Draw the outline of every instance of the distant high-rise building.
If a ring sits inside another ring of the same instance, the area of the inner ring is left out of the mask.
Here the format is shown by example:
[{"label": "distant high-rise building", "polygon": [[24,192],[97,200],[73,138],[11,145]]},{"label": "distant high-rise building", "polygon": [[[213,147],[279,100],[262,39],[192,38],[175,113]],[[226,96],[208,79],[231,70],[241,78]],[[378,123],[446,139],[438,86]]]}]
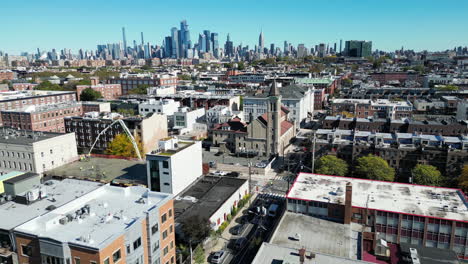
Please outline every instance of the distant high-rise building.
[{"label": "distant high-rise building", "polygon": [[127,43],[126,38],[125,27],[122,27],[123,40],[124,56],[127,56]]},{"label": "distant high-rise building", "polygon": [[144,39],[143,32],[141,32],[141,44],[143,47],[144,43]]},{"label": "distant high-rise building", "polygon": [[[218,52],[219,50],[218,33],[211,33],[211,39],[212,49],[214,53]],[[218,55],[217,53],[216,55]]]},{"label": "distant high-rise building", "polygon": [[307,49],[304,44],[299,44],[297,50],[297,56],[298,58],[302,58],[308,55]]},{"label": "distant high-rise building", "polygon": [[288,48],[289,48],[288,42],[286,41],[284,41],[284,51],[283,51],[285,54],[289,52]]},{"label": "distant high-rise building", "polygon": [[172,38],[170,36],[166,36],[164,42],[164,57],[169,58],[172,56]]},{"label": "distant high-rise building", "polygon": [[333,49],[334,53],[338,52],[337,51],[337,44],[335,41]]},{"label": "distant high-rise building", "polygon": [[205,52],[213,53],[212,49],[211,34],[212,33],[208,30],[204,30],[203,32],[205,36],[206,45],[206,49]]},{"label": "distant high-rise building", "polygon": [[179,39],[179,53],[181,57],[187,57],[187,51],[190,47],[190,34],[186,20],[182,20],[180,24]]},{"label": "distant high-rise building", "polygon": [[273,55],[274,55],[275,49],[275,44],[273,43],[271,43],[270,48],[270,54]]},{"label": "distant high-rise building", "polygon": [[259,40],[258,49],[260,53],[263,53],[264,47],[264,37],[263,32],[262,30],[259,36]]},{"label": "distant high-rise building", "polygon": [[340,49],[339,52],[341,56],[342,50],[342,39],[340,39]]},{"label": "distant high-rise building", "polygon": [[177,28],[175,27],[174,26],[171,30],[172,48],[171,57],[174,58],[178,58],[180,57],[179,50],[179,33]]},{"label": "distant high-rise building", "polygon": [[207,43],[205,34],[200,34],[199,37],[198,45],[200,53],[201,52],[207,52]]},{"label": "distant high-rise building", "polygon": [[324,43],[322,43],[318,45],[318,49],[317,50],[318,56],[322,58],[323,57],[325,57],[326,53],[326,47]]},{"label": "distant high-rise building", "polygon": [[231,56],[230,57],[234,55],[234,50],[233,43],[230,39],[230,35],[228,33],[227,38],[225,45],[225,52],[227,56]]},{"label": "distant high-rise building", "polygon": [[372,42],[370,41],[365,41],[349,40],[351,41],[346,41],[345,44],[344,55],[350,57],[367,57],[372,55]]}]

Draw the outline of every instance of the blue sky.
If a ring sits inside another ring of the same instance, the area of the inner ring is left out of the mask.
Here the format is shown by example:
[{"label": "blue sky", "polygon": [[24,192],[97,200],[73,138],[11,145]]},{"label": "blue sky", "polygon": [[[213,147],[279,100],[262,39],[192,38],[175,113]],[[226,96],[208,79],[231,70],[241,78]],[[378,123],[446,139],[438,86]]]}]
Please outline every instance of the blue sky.
[{"label": "blue sky", "polygon": [[96,45],[121,41],[121,27],[126,26],[128,44],[135,38],[139,43],[141,30],[145,35],[145,41],[160,45],[164,36],[169,35],[170,27],[179,26],[181,20],[186,19],[189,25],[192,41],[197,40],[199,32],[206,29],[219,33],[220,45],[224,43],[228,32],[236,46],[241,42],[252,47],[257,43],[260,30],[264,30],[265,44],[269,46],[272,42],[281,47],[285,39],[296,45],[303,42],[308,48],[321,42],[333,44],[341,39],[345,40],[352,39],[373,40],[373,49],[394,50],[403,47],[418,50],[439,50],[468,45],[468,0],[319,0],[249,0],[226,1],[220,0],[181,0],[177,1],[145,0],[124,1],[120,0],[86,0],[74,1],[52,0],[7,0],[2,3],[1,11],[0,50],[16,55],[21,51],[35,51],[36,49],[71,48],[75,53],[78,48],[95,49]]}]

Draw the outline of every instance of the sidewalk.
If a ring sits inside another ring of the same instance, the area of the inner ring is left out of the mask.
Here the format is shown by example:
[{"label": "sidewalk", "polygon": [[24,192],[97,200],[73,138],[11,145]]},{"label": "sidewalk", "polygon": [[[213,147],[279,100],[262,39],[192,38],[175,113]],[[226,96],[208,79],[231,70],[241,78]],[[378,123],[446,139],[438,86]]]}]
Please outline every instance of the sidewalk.
[{"label": "sidewalk", "polygon": [[[230,251],[228,250],[227,250],[227,246],[231,238],[235,237],[235,235],[232,235],[229,231],[230,229],[238,224],[235,220],[242,216],[243,214],[242,212],[249,207],[249,203],[246,203],[243,208],[240,208],[239,211],[236,216],[232,218],[231,222],[229,224],[222,233],[220,237],[217,238],[217,243],[212,248],[208,249],[205,250],[205,259],[208,259],[209,255],[213,252],[220,251],[218,250],[223,250]],[[255,192],[254,191],[250,199],[250,203],[254,201],[257,197],[257,193]]]}]

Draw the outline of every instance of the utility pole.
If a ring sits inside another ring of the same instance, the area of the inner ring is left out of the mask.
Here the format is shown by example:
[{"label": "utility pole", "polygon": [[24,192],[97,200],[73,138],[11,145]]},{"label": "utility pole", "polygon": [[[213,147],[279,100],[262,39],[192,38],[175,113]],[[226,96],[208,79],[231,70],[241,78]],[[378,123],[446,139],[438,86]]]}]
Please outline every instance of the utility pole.
[{"label": "utility pole", "polygon": [[315,150],[316,144],[316,132],[314,132],[313,142],[312,157],[312,173],[314,173],[315,165],[315,152],[316,148]]}]

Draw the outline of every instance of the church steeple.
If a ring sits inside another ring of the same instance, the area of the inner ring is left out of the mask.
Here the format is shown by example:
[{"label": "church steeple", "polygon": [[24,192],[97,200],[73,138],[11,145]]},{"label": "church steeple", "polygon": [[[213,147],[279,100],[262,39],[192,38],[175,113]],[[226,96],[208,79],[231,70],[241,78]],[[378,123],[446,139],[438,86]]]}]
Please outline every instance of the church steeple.
[{"label": "church steeple", "polygon": [[270,90],[268,96],[270,97],[274,96],[278,96],[280,95],[279,90],[278,84],[277,84],[276,80],[273,80],[273,82],[270,88]]}]

